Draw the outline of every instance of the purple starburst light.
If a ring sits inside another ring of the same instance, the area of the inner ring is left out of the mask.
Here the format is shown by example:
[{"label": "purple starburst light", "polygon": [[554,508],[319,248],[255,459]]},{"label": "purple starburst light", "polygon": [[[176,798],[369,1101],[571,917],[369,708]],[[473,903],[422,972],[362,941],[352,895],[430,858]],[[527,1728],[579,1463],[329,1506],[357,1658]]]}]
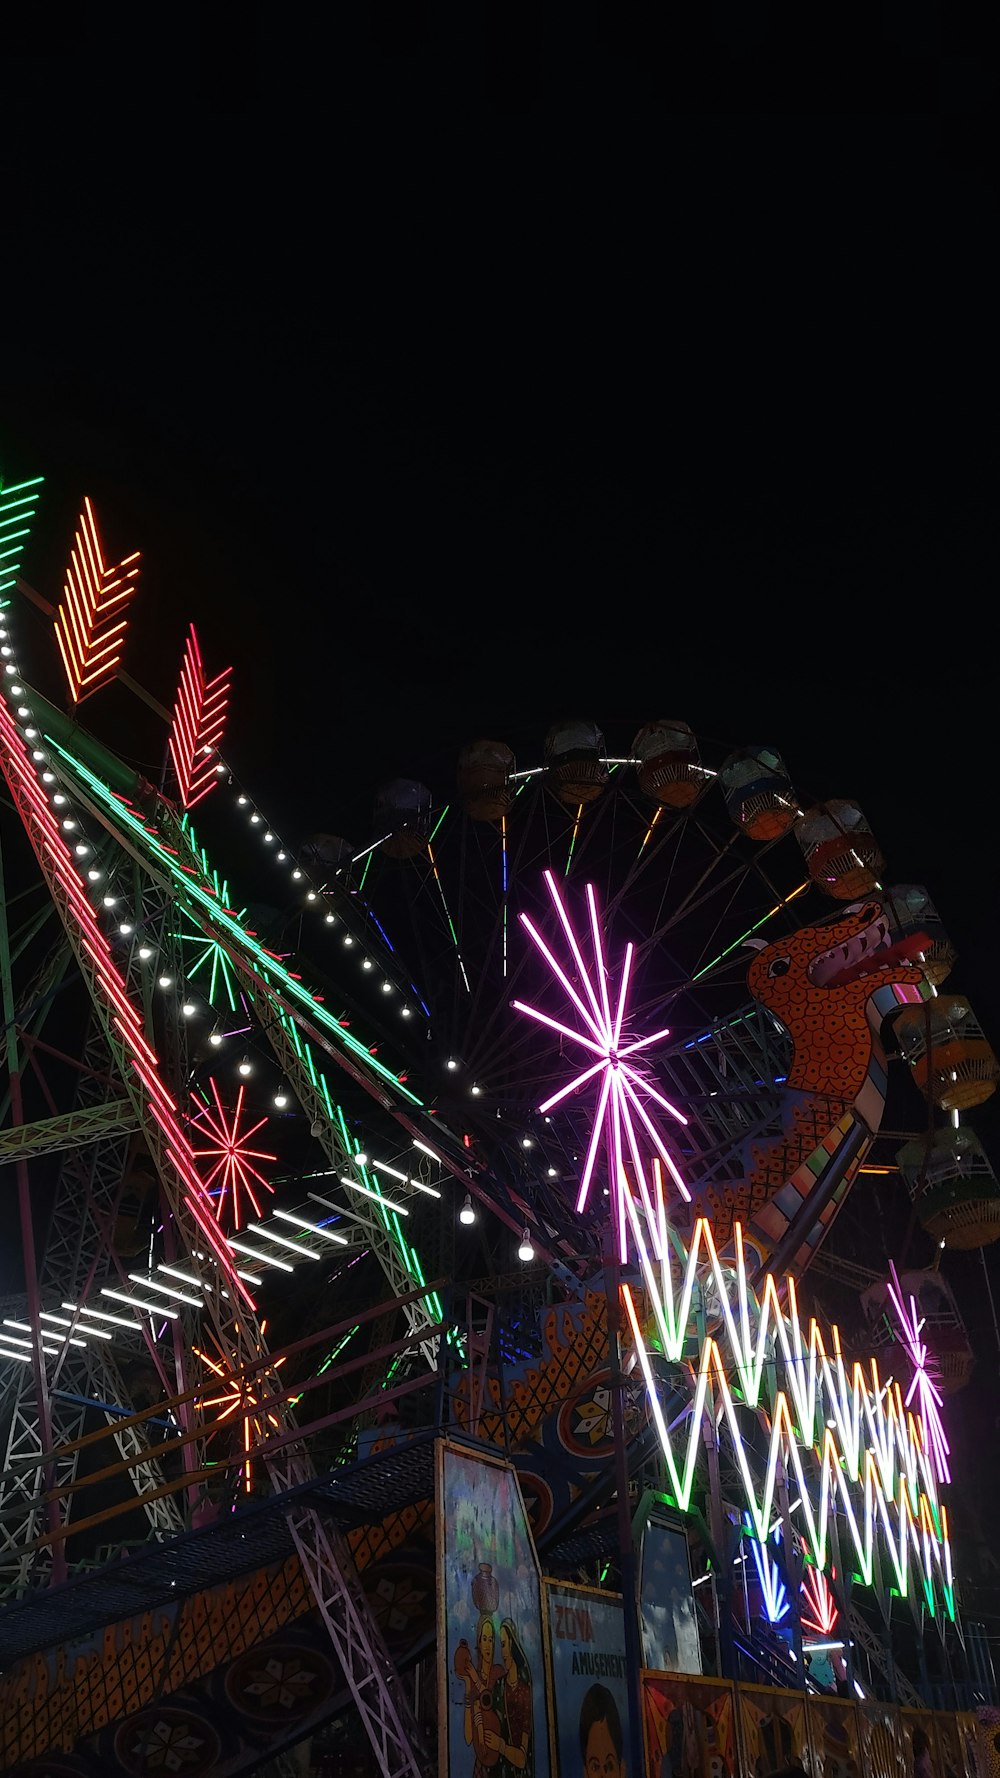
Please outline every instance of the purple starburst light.
[{"label": "purple starburst light", "polygon": [[600,1079],[596,1110],[576,1205],[578,1213],[584,1209],[603,1136],[621,1260],[627,1261],[627,1195],[631,1192],[625,1169],[626,1156],[630,1159],[643,1204],[654,1250],[659,1258],[661,1242],[660,1219],[655,1211],[639,1146],[639,1126],[686,1201],[691,1196],[646,1103],[658,1106],[683,1125],[688,1119],[627,1060],[669,1035],[667,1028],[638,1039],[624,1039],[634,946],[626,946],[614,1009],[594,887],[586,886],[594,960],[593,970],[588,968],[553,874],[546,870],[544,878],[566,938],[585,1000],[526,914],[520,914],[522,924],[567,995],[583,1026],[574,1028],[517,999],[512,1005],[596,1057],[592,1064],[537,1108],[543,1114],[591,1082]]},{"label": "purple starburst light", "polygon": [[914,1296],[909,1295],[909,1308],[904,1307],[902,1287],[894,1262],[890,1261],[891,1278],[887,1289],[897,1320],[899,1337],[909,1356],[913,1367],[913,1376],[904,1402],[907,1408],[915,1396],[939,1482],[951,1482],[949,1461],[950,1449],[940,1414],[943,1398],[929,1372],[929,1347],[920,1337],[923,1325]]}]

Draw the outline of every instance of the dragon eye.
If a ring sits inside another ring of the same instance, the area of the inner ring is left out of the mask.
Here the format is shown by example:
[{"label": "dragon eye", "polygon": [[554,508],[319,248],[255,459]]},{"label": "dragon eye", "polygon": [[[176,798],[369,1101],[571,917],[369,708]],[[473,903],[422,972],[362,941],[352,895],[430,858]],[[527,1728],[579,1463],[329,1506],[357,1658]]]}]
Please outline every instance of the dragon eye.
[{"label": "dragon eye", "polygon": [[788,972],[791,966],[790,959],[784,956],[779,956],[772,961],[768,968],[768,974],[769,978],[773,978],[782,976]]}]

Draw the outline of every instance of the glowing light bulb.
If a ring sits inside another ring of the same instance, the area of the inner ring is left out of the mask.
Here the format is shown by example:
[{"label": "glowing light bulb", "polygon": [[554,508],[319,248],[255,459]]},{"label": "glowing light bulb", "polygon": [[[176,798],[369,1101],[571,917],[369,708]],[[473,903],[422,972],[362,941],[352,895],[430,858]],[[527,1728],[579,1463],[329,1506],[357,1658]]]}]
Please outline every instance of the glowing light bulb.
[{"label": "glowing light bulb", "polygon": [[260,815],[255,811],[251,814],[250,819],[252,824],[259,824],[261,820]]},{"label": "glowing light bulb", "polygon": [[362,961],[362,967],[367,970],[371,970],[373,967],[372,959],[365,957]]},{"label": "glowing light bulb", "polygon": [[529,1229],[526,1225],[523,1229],[521,1240],[518,1250],[518,1257],[525,1263],[530,1262],[534,1257],[534,1249],[531,1241]]},{"label": "glowing light bulb", "polygon": [[209,1041],[212,1046],[217,1047],[221,1045],[223,1041],[222,1033],[215,1029],[210,1035]]},{"label": "glowing light bulb", "polygon": [[247,804],[248,799],[244,794],[240,794],[237,799],[239,805],[243,806]]},{"label": "glowing light bulb", "polygon": [[472,1225],[476,1220],[476,1213],[472,1204],[471,1195],[467,1193],[459,1214],[459,1220],[466,1225]]},{"label": "glowing light bulb", "polygon": [[55,805],[60,806],[64,805],[67,799],[64,793],[60,792],[55,792],[53,795],[53,801]]},{"label": "glowing light bulb", "polygon": [[325,921],[328,925],[334,923],[335,919],[335,915],[331,912],[327,912],[325,916]]},{"label": "glowing light bulb", "polygon": [[62,823],[63,831],[73,831],[77,825],[75,820],[71,818],[65,818]]},{"label": "glowing light bulb", "polygon": [[186,1017],[192,1017],[196,1011],[195,1005],[188,1000],[182,1004],[181,1008],[182,1014]]},{"label": "glowing light bulb", "polygon": [[153,956],[153,949],[148,945],[143,944],[139,948],[138,954],[140,959],[145,961]]},{"label": "glowing light bulb", "polygon": [[167,974],[162,974],[158,979],[158,985],[163,989],[169,989],[172,985],[172,977]]},{"label": "glowing light bulb", "polygon": [[249,1075],[252,1071],[252,1064],[248,1056],[244,1055],[238,1066],[238,1070],[241,1075],[245,1077]]},{"label": "glowing light bulb", "polygon": [[292,873],[293,880],[301,880],[303,873],[297,866]]},{"label": "glowing light bulb", "polygon": [[119,925],[119,933],[123,936],[130,936],[134,929],[133,924],[128,921],[122,921]]},{"label": "glowing light bulb", "polygon": [[283,1089],[279,1089],[274,1095],[273,1102],[276,1108],[283,1109],[287,1107],[289,1101],[288,1095]]},{"label": "glowing light bulb", "polygon": [[307,900],[314,901],[317,899],[317,892],[311,888],[307,893]]}]

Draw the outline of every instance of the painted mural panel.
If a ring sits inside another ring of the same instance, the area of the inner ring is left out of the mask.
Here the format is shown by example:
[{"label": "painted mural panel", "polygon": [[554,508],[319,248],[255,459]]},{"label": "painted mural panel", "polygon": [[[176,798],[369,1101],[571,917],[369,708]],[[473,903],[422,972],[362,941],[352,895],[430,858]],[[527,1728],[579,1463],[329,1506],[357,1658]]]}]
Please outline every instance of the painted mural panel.
[{"label": "painted mural panel", "polygon": [[886,1704],[867,1700],[858,1704],[857,1711],[860,1729],[861,1751],[866,1778],[908,1778],[903,1764],[903,1742],[898,1709]]},{"label": "painted mural panel", "polygon": [[860,1728],[855,1703],[845,1698],[810,1696],[807,1701],[808,1742],[810,1757],[803,1762],[812,1778],[861,1778]]},{"label": "painted mural panel", "polygon": [[553,1715],[554,1770],[566,1778],[625,1778],[628,1740],[628,1706],[622,1596],[553,1582],[545,1582]]},{"label": "painted mural panel", "polygon": [[550,1778],[545,1681],[541,1581],[527,1516],[514,1468],[442,1442],[438,1448],[437,1485],[441,1545],[439,1565],[439,1773],[447,1778]]},{"label": "painted mural panel", "polygon": [[765,1778],[791,1765],[805,1765],[810,1753],[805,1693],[775,1687],[740,1685],[737,1689],[739,1728],[741,1740],[743,1778]]},{"label": "painted mural panel", "polygon": [[642,1673],[647,1778],[736,1778],[739,1772],[734,1688],[729,1682],[711,1678],[697,1678],[675,1673]]},{"label": "painted mural panel", "polygon": [[644,1666],[652,1670],[700,1674],[702,1670],[701,1650],[692,1588],[688,1542],[683,1531],[675,1527],[651,1522],[643,1533],[640,1563],[640,1603]]}]

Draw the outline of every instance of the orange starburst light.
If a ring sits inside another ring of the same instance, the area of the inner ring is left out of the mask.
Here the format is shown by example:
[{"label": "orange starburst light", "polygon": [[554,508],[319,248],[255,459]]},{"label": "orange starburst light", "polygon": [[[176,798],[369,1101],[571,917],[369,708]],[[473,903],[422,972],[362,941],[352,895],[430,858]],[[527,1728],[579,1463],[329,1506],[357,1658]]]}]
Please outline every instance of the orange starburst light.
[{"label": "orange starburst light", "polygon": [[[265,1405],[267,1394],[265,1379],[259,1375],[249,1381],[198,1347],[193,1347],[194,1351],[221,1385],[223,1394],[202,1398],[201,1407],[223,1409],[207,1432],[210,1438],[238,1413],[241,1417],[240,1439],[243,1453],[240,1469],[243,1491],[252,1492],[252,1456],[255,1445],[266,1438],[269,1429],[278,1430],[281,1424],[279,1417]],[[272,1370],[268,1373],[272,1378],[285,1360],[285,1355],[274,1359]],[[264,1319],[260,1324],[261,1341],[265,1333],[267,1323]],[[258,1356],[264,1356],[262,1344]]]}]

